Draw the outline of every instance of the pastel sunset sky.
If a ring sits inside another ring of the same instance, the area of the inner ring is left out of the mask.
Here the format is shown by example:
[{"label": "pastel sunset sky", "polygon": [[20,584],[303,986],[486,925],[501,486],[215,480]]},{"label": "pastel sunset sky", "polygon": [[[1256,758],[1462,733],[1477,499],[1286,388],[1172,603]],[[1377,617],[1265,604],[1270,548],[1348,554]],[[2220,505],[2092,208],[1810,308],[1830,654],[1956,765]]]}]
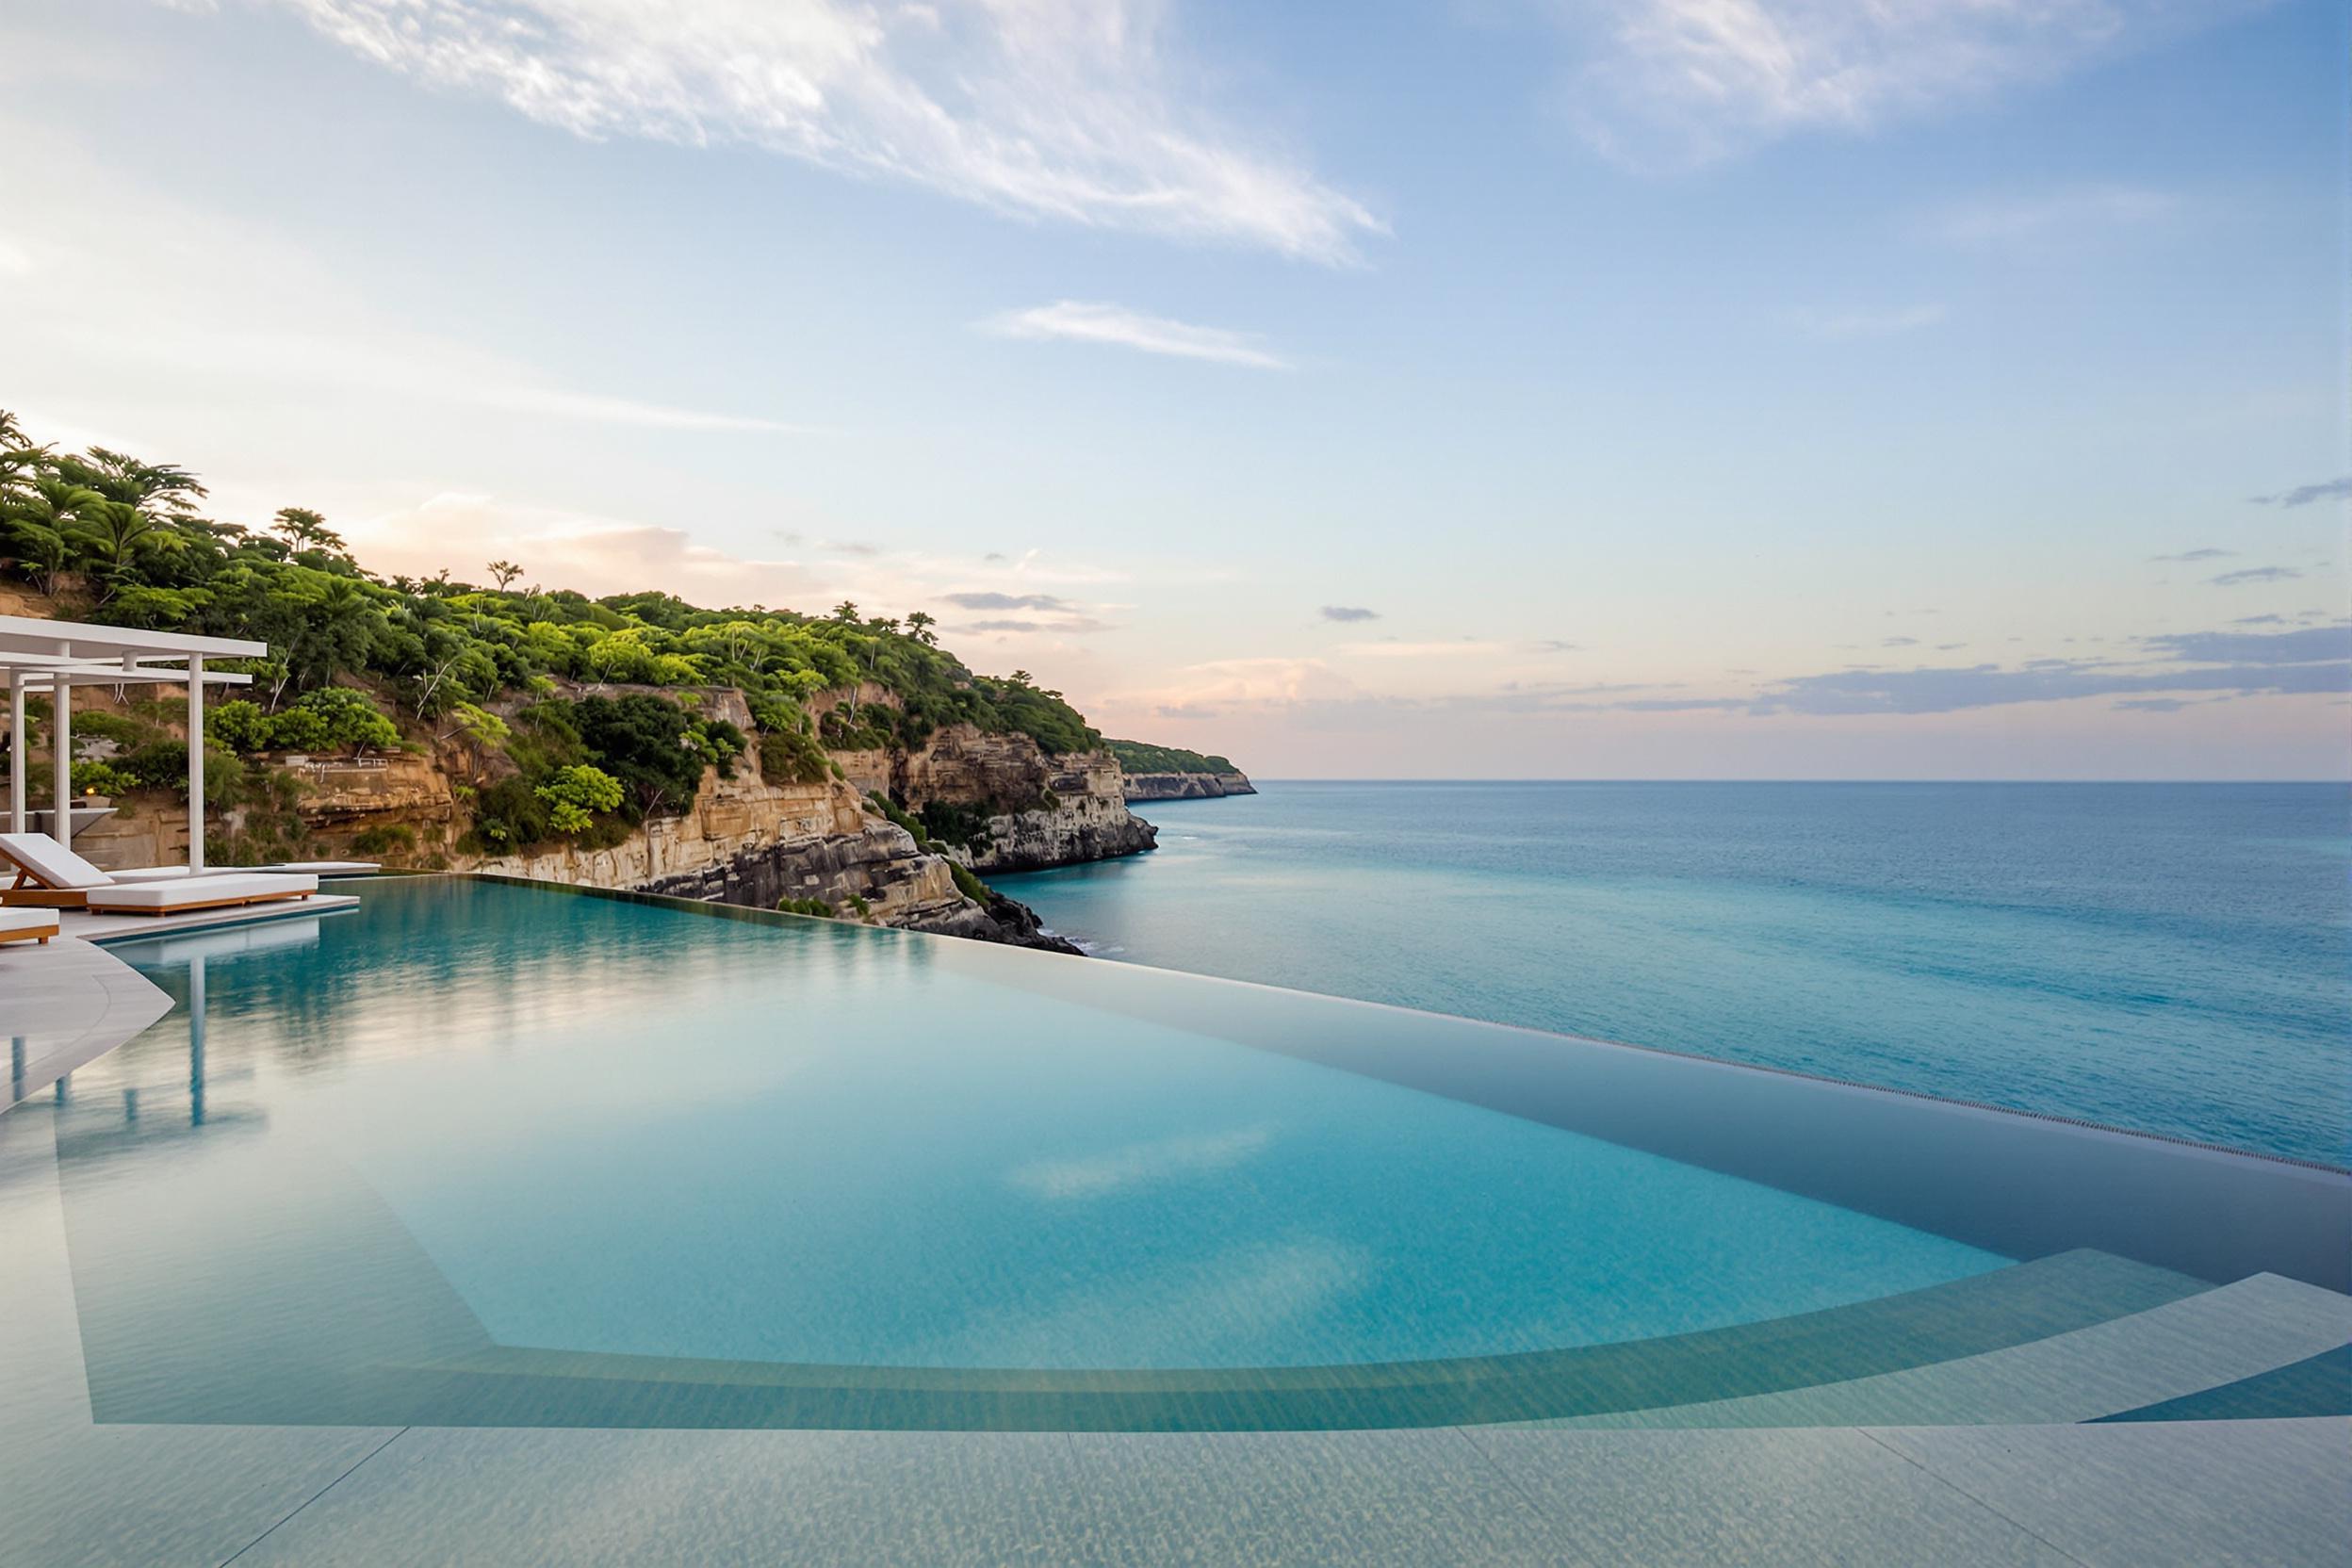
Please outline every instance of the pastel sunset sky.
[{"label": "pastel sunset sky", "polygon": [[0,16],[0,398],[39,439],[113,445],[198,469],[223,518],[318,507],[377,571],[469,576],[508,556],[546,587],[672,590],[698,602],[938,614],[947,644],[982,670],[1031,669],[1112,733],[1223,752],[1275,776],[2344,777],[2352,763],[2352,624],[2347,623],[2345,8],[2332,0],[1380,0],[1346,5],[1155,0],[12,0]]}]

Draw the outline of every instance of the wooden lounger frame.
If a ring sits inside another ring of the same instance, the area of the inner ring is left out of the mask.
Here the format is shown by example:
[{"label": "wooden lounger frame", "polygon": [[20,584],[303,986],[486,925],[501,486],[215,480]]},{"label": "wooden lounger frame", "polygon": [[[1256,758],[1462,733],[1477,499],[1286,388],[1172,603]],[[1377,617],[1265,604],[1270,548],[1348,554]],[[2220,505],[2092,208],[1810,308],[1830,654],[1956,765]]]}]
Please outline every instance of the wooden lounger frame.
[{"label": "wooden lounger frame", "polygon": [[86,899],[88,889],[55,889],[41,882],[27,870],[19,865],[15,883],[0,891],[0,906],[25,907],[82,908]]},{"label": "wooden lounger frame", "polygon": [[138,915],[157,917],[207,909],[240,906],[288,900],[306,900],[313,895],[308,890],[181,903],[145,907],[123,906],[104,908],[88,912],[105,915]]}]

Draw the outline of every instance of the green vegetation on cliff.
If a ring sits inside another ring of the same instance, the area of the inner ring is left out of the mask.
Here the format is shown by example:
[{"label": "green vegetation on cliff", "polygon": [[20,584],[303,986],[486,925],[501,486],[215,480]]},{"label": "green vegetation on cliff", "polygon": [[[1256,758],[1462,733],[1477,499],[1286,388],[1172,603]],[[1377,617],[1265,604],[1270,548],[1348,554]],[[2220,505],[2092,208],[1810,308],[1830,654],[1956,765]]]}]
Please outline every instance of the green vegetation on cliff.
[{"label": "green vegetation on cliff", "polygon": [[[20,580],[56,601],[61,613],[106,623],[265,640],[273,657],[252,667],[254,708],[270,727],[305,694],[340,684],[366,689],[378,703],[427,722],[560,678],[592,686],[740,687],[760,730],[815,734],[826,746],[919,744],[938,727],[965,721],[986,731],[1024,733],[1052,754],[1088,749],[1102,739],[1058,694],[1038,688],[1023,671],[1003,679],[975,674],[937,645],[929,615],[865,616],[850,602],[821,617],[762,608],[707,610],[655,591],[592,599],[577,592],[514,586],[528,574],[511,562],[490,563],[487,586],[451,579],[379,578],[362,567],[318,512],[288,506],[261,530],[204,515],[204,488],[188,470],[101,449],[72,454],[36,444],[0,410],[0,580]],[[790,776],[812,772],[808,746],[783,746]],[[279,740],[249,729],[245,750]],[[889,692],[892,703],[860,697],[860,687]]]},{"label": "green vegetation on cliff", "polygon": [[1124,773],[1222,774],[1239,772],[1225,757],[1111,738],[1102,743],[1118,760]]}]

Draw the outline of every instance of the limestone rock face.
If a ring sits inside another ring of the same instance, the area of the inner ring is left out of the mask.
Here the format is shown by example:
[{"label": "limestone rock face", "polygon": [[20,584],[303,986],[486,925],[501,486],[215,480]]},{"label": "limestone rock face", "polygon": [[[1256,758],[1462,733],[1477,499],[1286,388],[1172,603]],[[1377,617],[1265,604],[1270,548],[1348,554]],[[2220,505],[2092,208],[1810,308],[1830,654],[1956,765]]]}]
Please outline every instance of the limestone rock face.
[{"label": "limestone rock face", "polygon": [[276,764],[293,773],[305,785],[298,809],[307,825],[329,828],[348,824],[397,820],[417,826],[444,827],[455,820],[455,802],[449,776],[432,757],[402,751],[356,759],[284,758]]},{"label": "limestone rock face", "polygon": [[1138,853],[1155,847],[1156,828],[1128,811],[1119,765],[1107,750],[1049,755],[1026,734],[988,734],[967,723],[936,729],[920,747],[904,753],[845,752],[832,755],[852,777],[917,814],[932,803],[986,811],[985,829],[969,844],[950,851],[982,875],[1038,870]]},{"label": "limestone rock face", "polygon": [[1257,792],[1246,775],[1236,772],[1211,774],[1168,773],[1134,774],[1125,776],[1125,800],[1132,802],[1197,798],[1214,798]]}]

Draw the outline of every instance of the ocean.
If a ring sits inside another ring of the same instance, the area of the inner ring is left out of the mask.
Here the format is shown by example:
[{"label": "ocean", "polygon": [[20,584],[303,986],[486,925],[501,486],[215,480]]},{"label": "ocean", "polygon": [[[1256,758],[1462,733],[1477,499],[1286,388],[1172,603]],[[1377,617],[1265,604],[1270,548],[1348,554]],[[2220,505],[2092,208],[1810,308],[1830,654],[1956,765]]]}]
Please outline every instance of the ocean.
[{"label": "ocean", "polygon": [[2352,1164],[2352,858],[2344,786],[1785,783],[1260,782],[1261,795],[1143,806],[1162,832],[1154,854],[997,881],[1056,929],[1101,956],[1706,1054],[2340,1165]]}]

